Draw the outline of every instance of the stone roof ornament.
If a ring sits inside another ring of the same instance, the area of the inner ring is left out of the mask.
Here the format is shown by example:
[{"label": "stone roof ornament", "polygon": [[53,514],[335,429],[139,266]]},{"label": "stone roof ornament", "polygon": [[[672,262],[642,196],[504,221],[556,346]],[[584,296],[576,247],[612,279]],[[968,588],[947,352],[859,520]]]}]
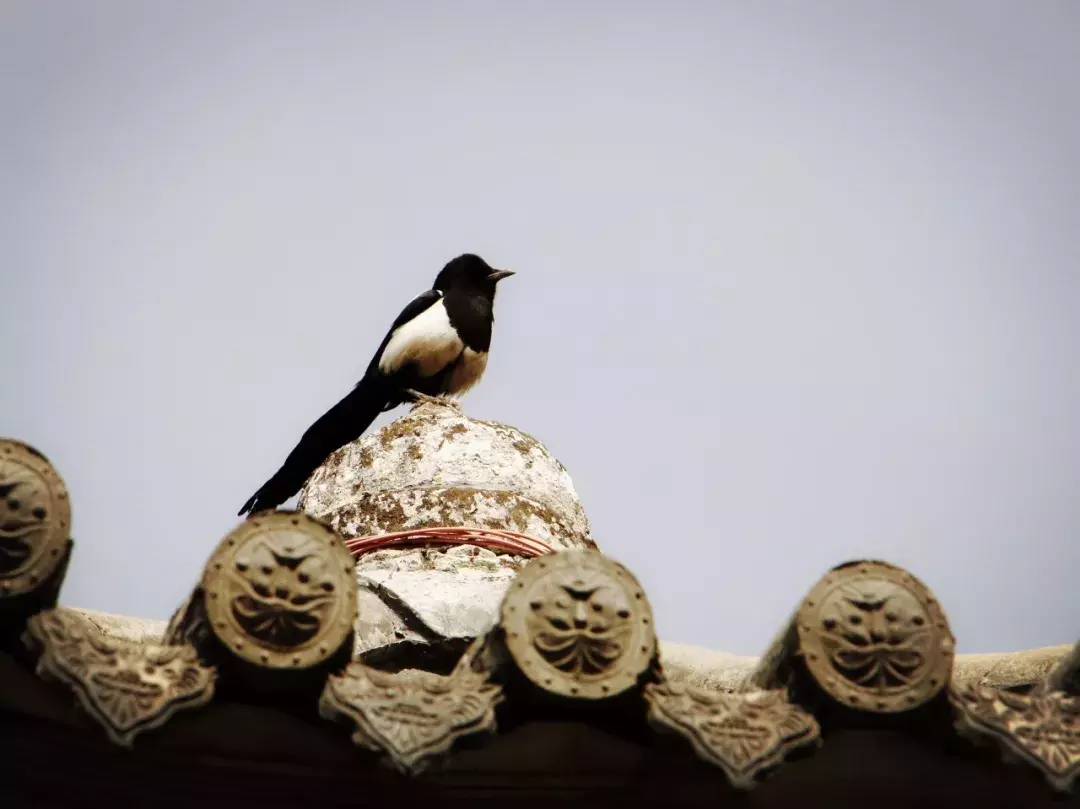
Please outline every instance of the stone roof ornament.
[{"label": "stone roof ornament", "polygon": [[[905,749],[933,746],[939,765],[974,790],[1009,790],[1028,809],[1057,798],[1037,779],[1015,778],[978,751],[980,744],[1039,771],[1055,790],[1074,792],[1080,765],[1080,647],[1041,650],[1022,679],[979,656],[957,656],[945,613],[931,592],[911,573],[883,561],[853,561],[826,571],[758,662],[739,663],[742,681],[690,680],[684,656],[666,661],[645,591],[631,572],[596,549],[566,473],[540,446],[508,427],[472,421],[441,405],[427,404],[380,432],[342,449],[310,481],[305,502],[320,515],[281,511],[256,515],[229,532],[210,556],[197,584],[163,631],[140,626],[133,637],[119,637],[107,618],[56,605],[72,544],[59,478],[39,454],[16,442],[0,443],[0,479],[8,487],[0,511],[7,592],[0,605],[0,719],[32,728],[27,746],[21,733],[0,733],[0,757],[17,769],[41,765],[41,738],[80,732],[63,707],[74,703],[118,746],[154,729],[154,748],[185,759],[190,772],[206,773],[207,762],[192,758],[192,739],[214,747],[231,732],[240,758],[275,734],[252,731],[234,717],[256,711],[259,728],[275,727],[287,746],[296,731],[322,746],[304,768],[317,768],[349,738],[408,775],[428,772],[418,791],[441,783],[465,790],[457,762],[444,773],[433,766],[470,741],[464,767],[505,765],[506,752],[488,749],[529,739],[598,741],[647,785],[673,769],[709,792],[757,789],[763,806],[812,782],[817,761],[827,772],[841,755],[873,755],[874,745],[851,739],[876,739],[904,761]],[[119,790],[128,770],[84,741],[76,759]],[[341,466],[346,455],[361,464],[385,442],[392,460],[371,458],[367,472]],[[364,766],[347,757],[318,777],[337,778]],[[905,774],[888,789],[929,796]],[[713,768],[681,769],[677,757],[692,752]],[[288,784],[257,765],[259,784]],[[35,784],[36,799],[51,789],[51,775]],[[184,731],[171,734],[169,721],[183,712]],[[515,764],[511,787],[526,773]],[[138,744],[125,761],[140,762]],[[20,487],[31,499],[9,498]],[[238,715],[227,702],[248,704]]]},{"label": "stone roof ornament", "polygon": [[955,644],[943,611],[925,585],[904,570],[883,562],[869,561],[840,566],[823,577],[802,602],[795,621],[801,655],[813,679],[837,702],[864,710],[887,713],[910,710],[924,704],[944,690],[952,671]]},{"label": "stone roof ornament", "polygon": [[[367,663],[390,666],[421,666],[448,673],[469,643],[494,627],[502,598],[521,567],[536,554],[551,551],[594,548],[586,515],[567,471],[538,440],[510,426],[470,418],[455,407],[427,401],[392,423],[333,453],[311,477],[301,492],[298,508],[337,531],[356,552],[360,608],[356,652]],[[501,534],[508,542],[501,548],[492,538]],[[487,537],[466,537],[469,532],[487,532]],[[400,540],[422,538],[424,545]],[[453,543],[443,541],[456,531]]]},{"label": "stone roof ornament", "polygon": [[639,684],[655,661],[658,652],[652,612],[642,586],[625,567],[594,551],[566,551],[530,561],[519,573],[506,594],[500,610],[500,635],[519,670],[536,686],[557,696],[599,699],[616,696]]},{"label": "stone roof ornament", "polygon": [[87,714],[102,727],[114,743],[130,748],[136,735],[162,726],[178,711],[205,706],[214,697],[215,669],[201,663],[193,647],[134,643],[106,637],[76,612],[61,607],[38,613],[29,620],[26,643],[40,652],[36,669],[39,676],[63,684],[72,691]]},{"label": "stone roof ornament", "polygon": [[940,605],[926,586],[906,570],[882,561],[864,560],[840,564],[825,574],[808,593],[789,622],[742,685],[742,690],[786,688],[805,705],[829,704],[851,710],[887,714],[906,713],[942,699],[953,669],[955,641]]},{"label": "stone roof ornament", "polygon": [[745,790],[753,788],[763,773],[775,767],[796,750],[821,746],[820,727],[812,715],[790,702],[784,690],[755,691],[739,694],[712,693],[684,684],[664,682],[646,686],[646,698],[649,704],[649,720],[656,727],[680,734],[689,740],[700,758],[722,769],[734,788]]},{"label": "stone roof ornament", "polygon": [[174,615],[164,637],[167,643],[192,643],[202,659],[220,669],[224,685],[270,693],[293,690],[304,680],[320,690],[327,673],[340,669],[351,657],[357,608],[353,559],[339,536],[305,514],[283,511],[254,515],[229,533],[210,556],[200,581],[185,604]]},{"label": "stone roof ornament", "polygon": [[956,725],[959,732],[976,742],[996,744],[1007,760],[1022,761],[1039,769],[1054,788],[1063,792],[1069,792],[1080,775],[1080,641],[1041,682],[1025,694],[975,683],[968,683],[951,689],[950,698],[956,710]]},{"label": "stone roof ornament", "polygon": [[483,639],[473,644],[448,676],[417,669],[384,672],[354,661],[341,675],[330,675],[320,701],[320,714],[326,718],[350,720],[354,725],[353,742],[359,746],[386,754],[387,760],[401,772],[412,775],[422,772],[434,760],[446,754],[458,739],[478,734],[493,734],[496,730],[495,708],[503,699],[501,687],[490,680],[493,670],[491,656],[483,653]]},{"label": "stone roof ornament", "polygon": [[593,547],[588,521],[568,472],[538,440],[511,426],[470,418],[452,405],[426,401],[385,427],[337,450],[316,470],[301,491],[298,508],[327,525],[346,539],[428,527],[464,526],[521,532],[556,549]]},{"label": "stone roof ornament", "polygon": [[71,504],[65,484],[53,466],[40,452],[21,442],[11,439],[0,439],[0,634],[18,638],[28,617],[55,604],[73,544],[71,540]]}]

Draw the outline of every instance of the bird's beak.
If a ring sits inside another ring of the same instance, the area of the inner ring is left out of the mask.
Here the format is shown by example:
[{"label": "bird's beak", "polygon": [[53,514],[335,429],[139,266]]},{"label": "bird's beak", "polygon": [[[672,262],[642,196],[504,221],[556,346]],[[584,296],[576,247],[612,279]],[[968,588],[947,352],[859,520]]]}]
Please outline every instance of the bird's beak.
[{"label": "bird's beak", "polygon": [[503,279],[514,275],[515,271],[505,270],[496,270],[487,275],[488,281],[497,282]]}]

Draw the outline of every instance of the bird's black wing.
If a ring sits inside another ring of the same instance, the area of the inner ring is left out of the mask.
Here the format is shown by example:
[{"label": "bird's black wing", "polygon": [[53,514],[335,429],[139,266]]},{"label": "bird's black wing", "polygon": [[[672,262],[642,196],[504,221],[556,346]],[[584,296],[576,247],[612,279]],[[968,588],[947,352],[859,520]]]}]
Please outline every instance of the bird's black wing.
[{"label": "bird's black wing", "polygon": [[335,450],[359,437],[383,410],[400,402],[400,392],[392,379],[386,377],[378,370],[379,361],[394,332],[401,326],[422,313],[439,300],[440,296],[436,290],[429,290],[411,301],[395,320],[374,356],[364,376],[346,396],[318,419],[304,434],[278,471],[246,502],[239,514],[277,507],[296,493],[315,469]]}]

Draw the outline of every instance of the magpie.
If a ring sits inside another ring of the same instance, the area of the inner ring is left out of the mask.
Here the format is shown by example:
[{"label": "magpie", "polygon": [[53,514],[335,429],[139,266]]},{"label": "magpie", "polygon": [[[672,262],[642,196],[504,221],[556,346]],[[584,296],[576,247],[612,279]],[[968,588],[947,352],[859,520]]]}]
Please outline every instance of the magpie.
[{"label": "magpie", "polygon": [[476,254],[463,254],[449,261],[438,274],[432,287],[408,304],[393,323],[368,366],[363,377],[348,394],[310,426],[279,469],[243,506],[237,515],[275,508],[295,494],[332,452],[359,437],[380,414],[403,403],[437,397],[458,397],[478,382],[486,368],[492,332],[494,300],[497,282],[515,274],[509,270],[493,268]]}]

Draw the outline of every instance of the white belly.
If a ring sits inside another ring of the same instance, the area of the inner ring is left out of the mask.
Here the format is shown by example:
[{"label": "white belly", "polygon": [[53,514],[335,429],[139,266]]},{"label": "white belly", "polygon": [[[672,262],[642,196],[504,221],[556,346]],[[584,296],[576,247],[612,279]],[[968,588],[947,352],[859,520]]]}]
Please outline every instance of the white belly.
[{"label": "white belly", "polygon": [[476,384],[484,373],[488,358],[488,352],[478,352],[466,347],[463,352],[460,360],[451,373],[447,392],[455,396],[461,395]]},{"label": "white belly", "polygon": [[415,318],[394,331],[379,361],[379,370],[386,374],[394,373],[407,363],[412,362],[422,376],[431,376],[443,370],[459,356],[465,348],[463,343],[451,325],[444,304],[441,299]]}]

